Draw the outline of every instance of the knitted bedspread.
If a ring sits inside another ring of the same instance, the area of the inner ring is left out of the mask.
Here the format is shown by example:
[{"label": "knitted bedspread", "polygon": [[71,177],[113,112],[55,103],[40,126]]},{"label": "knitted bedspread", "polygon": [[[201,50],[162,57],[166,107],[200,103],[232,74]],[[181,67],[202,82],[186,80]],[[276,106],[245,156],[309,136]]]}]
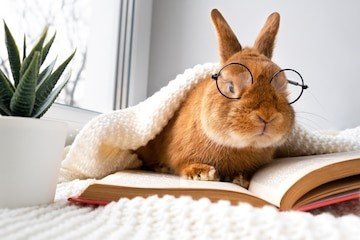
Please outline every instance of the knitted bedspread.
[{"label": "knitted bedspread", "polygon": [[[234,239],[278,240],[305,239],[329,239],[334,240],[359,239],[360,233],[360,204],[358,200],[351,201],[317,210],[313,213],[291,212],[278,212],[274,207],[254,208],[244,202],[234,207],[225,201],[212,204],[207,198],[195,201],[188,197],[175,198],[170,196],[159,198],[155,196],[146,198],[122,199],[117,202],[113,202],[104,207],[81,206],[68,203],[65,199],[69,196],[75,195],[94,180],[76,180],[58,184],[55,203],[46,205],[16,209],[0,209],[0,240],[33,239],[39,240],[92,239],[104,240],[109,239],[142,239],[146,240],[171,239],[191,240],[196,239],[225,239],[229,240]],[[336,217],[343,214],[347,216]],[[349,215],[353,213],[358,215]]]},{"label": "knitted bedspread", "polygon": [[[198,65],[191,69],[186,70],[184,73],[179,75],[166,86],[149,98],[135,106],[120,110],[100,115],[89,122],[79,133],[62,163],[59,182],[76,179],[100,178],[119,170],[139,167],[142,163],[131,151],[143,146],[157,135],[166,125],[187,95],[188,91],[194,87],[198,82],[216,72],[219,68],[218,64],[207,63],[209,64]],[[356,150],[360,150],[360,127],[344,131],[335,136],[328,136],[314,132],[307,131],[303,126],[296,125],[287,141],[280,149],[281,152],[289,156],[307,155],[338,152]]]},{"label": "knitted bedspread", "polygon": [[[208,199],[194,200],[188,197],[175,198],[170,196],[127,199],[121,199],[104,207],[98,207],[75,205],[66,201],[67,197],[76,195],[95,179],[77,180],[88,178],[99,178],[117,170],[140,167],[141,162],[130,151],[145,144],[162,130],[186,96],[187,92],[198,82],[205,77],[215,72],[218,67],[216,64],[205,64],[189,69],[147,100],[133,107],[101,115],[89,122],[77,136],[63,162],[55,202],[51,204],[17,209],[0,209],[0,239],[174,239],[342,239],[360,239],[360,200],[354,200],[316,210],[311,213],[293,212],[280,212],[272,207],[255,208],[245,203],[240,203],[236,206],[232,206],[226,201],[211,203]],[[308,131],[297,124],[288,141],[280,149],[285,153],[292,156],[360,150],[360,127],[343,131],[335,136],[328,136]]]}]

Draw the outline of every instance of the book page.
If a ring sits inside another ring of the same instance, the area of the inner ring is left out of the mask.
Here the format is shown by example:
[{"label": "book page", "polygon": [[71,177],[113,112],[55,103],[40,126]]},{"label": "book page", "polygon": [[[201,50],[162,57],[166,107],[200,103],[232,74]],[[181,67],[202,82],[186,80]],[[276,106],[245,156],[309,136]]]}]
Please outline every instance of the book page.
[{"label": "book page", "polygon": [[[277,206],[279,206],[283,196],[292,185],[304,176],[313,171],[321,168],[325,166],[340,162],[355,160],[360,158],[360,151],[355,151],[353,152],[348,152],[329,154],[287,158],[276,159],[274,162],[257,171],[251,180],[249,190],[259,196],[263,199]],[[359,168],[360,172],[360,166],[353,166]]]},{"label": "book page", "polygon": [[137,170],[128,170],[115,173],[95,182],[96,183],[104,184],[109,185],[115,185],[127,187],[140,188],[145,188],[158,189],[156,188],[167,189],[171,188],[174,189],[208,189],[228,191],[243,193],[254,196],[254,194],[250,192],[246,189],[235,184],[226,182],[207,181],[203,181],[187,180],[175,175],[166,174],[143,171]]}]

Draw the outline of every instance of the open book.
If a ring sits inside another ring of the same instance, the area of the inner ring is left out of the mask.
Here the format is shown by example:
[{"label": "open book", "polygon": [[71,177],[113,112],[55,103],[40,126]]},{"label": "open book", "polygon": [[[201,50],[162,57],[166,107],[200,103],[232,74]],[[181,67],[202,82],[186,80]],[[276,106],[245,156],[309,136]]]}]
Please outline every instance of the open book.
[{"label": "open book", "polygon": [[282,210],[294,209],[304,211],[352,199],[360,199],[360,151],[351,152],[277,159],[256,172],[252,178],[248,190],[232,183],[224,182],[186,180],[174,175],[139,171],[123,171],[112,174],[90,185],[78,196],[68,199],[73,202],[104,205],[122,198],[133,198],[138,196],[145,197],[152,195],[159,195],[190,196],[195,199],[206,197],[213,201],[228,200],[234,205],[241,201],[250,203],[254,206],[273,205]]}]

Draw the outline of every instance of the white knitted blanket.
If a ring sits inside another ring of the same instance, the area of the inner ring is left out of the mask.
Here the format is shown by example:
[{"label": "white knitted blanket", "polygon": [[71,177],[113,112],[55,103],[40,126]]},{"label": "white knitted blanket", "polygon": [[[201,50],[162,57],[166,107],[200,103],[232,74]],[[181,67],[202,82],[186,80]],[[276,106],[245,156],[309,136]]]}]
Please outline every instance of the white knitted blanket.
[{"label": "white knitted blanket", "polygon": [[[75,180],[58,184],[55,203],[46,205],[16,209],[0,209],[0,239],[148,239],[342,239],[357,239],[360,234],[360,200],[355,200],[313,211],[313,214],[297,212],[279,212],[274,207],[254,208],[244,202],[234,207],[225,201],[213,203],[206,199],[195,201],[188,197],[176,198],[168,196],[161,198],[155,196],[147,198],[123,199],[103,207],[82,206],[71,204],[66,201],[67,197],[75,195],[95,180]],[[145,144],[164,127],[188,92],[197,82],[217,69],[217,64],[205,64],[186,71],[150,98],[134,107],[102,115],[89,122],[76,138],[62,165],[60,181],[68,180],[101,177],[117,170],[139,166],[140,162],[129,151]],[[344,131],[335,136],[327,136],[307,131],[300,126],[296,126],[291,136],[282,149],[291,155],[315,154],[355,150],[360,149],[360,127]]]},{"label": "white knitted blanket", "polygon": [[[258,240],[265,239],[283,240],[300,239],[329,239],[333,240],[360,239],[360,203],[356,200],[317,211],[315,216],[309,213],[293,212],[278,212],[274,207],[254,208],[244,202],[234,207],[225,201],[213,203],[206,199],[195,201],[187,197],[177,198],[167,196],[160,198],[155,196],[147,198],[123,199],[103,207],[81,206],[67,203],[66,198],[77,194],[94,180],[76,180],[59,184],[56,196],[56,202],[52,204],[18,209],[0,209],[0,240],[33,239],[39,240],[92,239],[104,240],[109,239],[142,239],[147,240],[156,239],[179,239],[183,240],[200,239],[208,240],[213,239],[254,239]],[[338,217],[332,216],[340,213],[355,213],[359,216],[349,215]],[[331,213],[320,213],[325,211]]]},{"label": "white knitted blanket", "polygon": [[[101,178],[113,172],[125,169],[140,167],[141,163],[131,151],[144,145],[161,131],[178,108],[190,89],[201,80],[218,71],[218,64],[209,64],[198,65],[191,69],[186,70],[183,74],[179,75],[166,86],[149,98],[133,107],[112,112],[100,115],[92,120],[80,131],[62,164],[59,182],[76,179],[95,178]],[[290,156],[306,155],[328,153],[356,150],[360,150],[360,127],[344,131],[336,136],[328,136],[317,133],[310,132],[301,126],[297,125],[294,129],[288,141],[282,146],[281,151]]]}]

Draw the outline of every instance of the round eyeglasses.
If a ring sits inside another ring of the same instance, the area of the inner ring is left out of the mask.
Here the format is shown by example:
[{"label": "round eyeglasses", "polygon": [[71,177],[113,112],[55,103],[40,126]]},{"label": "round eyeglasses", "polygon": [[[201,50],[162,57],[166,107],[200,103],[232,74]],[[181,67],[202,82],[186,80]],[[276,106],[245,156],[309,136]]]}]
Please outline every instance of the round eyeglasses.
[{"label": "round eyeglasses", "polygon": [[[212,79],[216,80],[216,85],[219,92],[225,97],[231,99],[240,99],[242,93],[245,86],[253,84],[253,76],[249,68],[244,65],[240,63],[229,63],[220,69],[218,73],[212,75]],[[278,82],[276,79],[285,77],[288,84],[287,88],[289,105],[292,104],[299,100],[302,95],[304,90],[308,88],[308,86],[304,84],[304,80],[299,72],[293,69],[281,69],[272,76],[269,83]],[[235,78],[232,76],[238,76]]]}]

